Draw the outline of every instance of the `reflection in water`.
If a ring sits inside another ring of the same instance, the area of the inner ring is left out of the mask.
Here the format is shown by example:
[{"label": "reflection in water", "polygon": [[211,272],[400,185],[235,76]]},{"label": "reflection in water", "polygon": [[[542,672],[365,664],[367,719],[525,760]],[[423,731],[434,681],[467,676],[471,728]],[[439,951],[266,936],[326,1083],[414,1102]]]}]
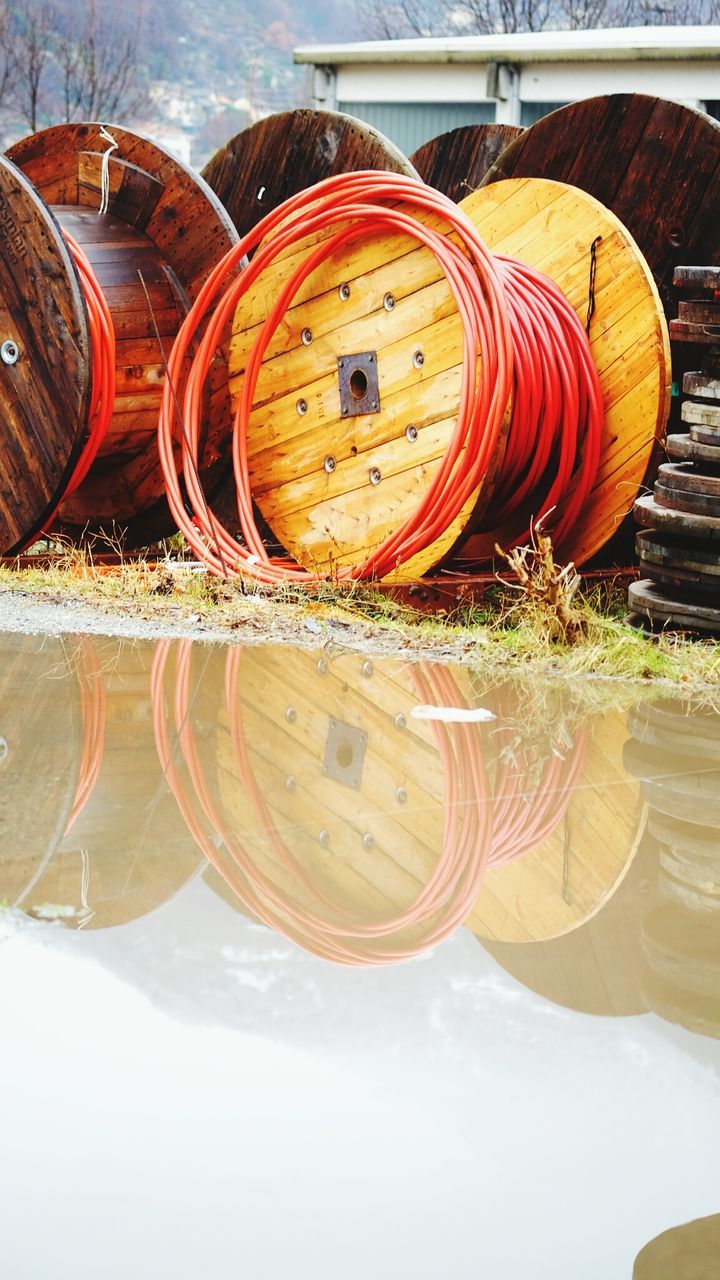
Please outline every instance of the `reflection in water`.
[{"label": "reflection in water", "polygon": [[670,1229],[651,1241],[642,1249],[635,1262],[631,1280],[715,1280],[720,1274],[720,1214],[698,1219]]},{"label": "reflection in water", "polygon": [[[8,638],[2,641],[2,814],[5,833],[0,896],[38,918],[58,918],[78,929],[120,924],[161,906],[197,872],[231,905],[324,959],[351,965],[384,964],[412,958],[466,924],[505,968],[537,993],[567,1007],[603,1014],[629,1014],[648,1009],[705,1035],[720,1035],[720,858],[718,854],[720,716],[679,702],[643,703],[626,716],[614,710],[594,715],[566,696],[540,700],[521,683],[489,688],[460,668],[264,647],[221,650],[164,642],[154,649],[108,641],[36,641]],[[417,706],[445,709],[438,717],[414,717]],[[468,720],[469,708],[483,707],[488,716]]]}]

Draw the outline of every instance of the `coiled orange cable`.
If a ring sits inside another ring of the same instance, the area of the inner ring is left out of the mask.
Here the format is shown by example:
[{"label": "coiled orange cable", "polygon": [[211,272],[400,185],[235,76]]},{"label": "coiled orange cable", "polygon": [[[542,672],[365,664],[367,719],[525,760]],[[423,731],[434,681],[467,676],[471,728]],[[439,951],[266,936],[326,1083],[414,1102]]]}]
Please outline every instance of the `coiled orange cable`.
[{"label": "coiled orange cable", "polygon": [[[536,520],[557,509],[554,528],[556,545],[570,532],[591,490],[599,462],[603,415],[601,390],[586,334],[576,314],[555,284],[530,267],[503,256],[493,257],[463,210],[433,189],[402,175],[369,171],[332,177],[285,202],[258,224],[215,268],[186,318],[170,355],[159,422],[158,444],[170,509],[190,546],[216,575],[247,575],[265,583],[316,580],[318,576],[286,560],[270,558],[254,521],[247,452],[248,427],[258,375],[265,351],[304,280],[336,251],[376,233],[401,232],[429,248],[441,266],[457,303],[464,335],[459,413],[448,447],[416,511],[359,564],[338,570],[339,580],[384,576],[433,542],[447,529],[482,482],[501,445],[501,426],[511,393],[513,408],[493,520],[500,521],[532,499]],[[311,236],[329,231],[330,235],[307,254],[281,290],[255,340],[248,362],[233,422],[233,463],[243,545],[234,538],[212,514],[198,480],[203,390],[213,356],[224,340],[239,300],[284,251]],[[182,391],[184,364],[205,320],[207,324]],[[453,238],[420,220],[428,214],[454,234]],[[548,492],[538,497],[537,484],[554,468]],[[180,451],[186,495],[176,471],[175,449]],[[252,260],[238,272],[247,254]]]}]

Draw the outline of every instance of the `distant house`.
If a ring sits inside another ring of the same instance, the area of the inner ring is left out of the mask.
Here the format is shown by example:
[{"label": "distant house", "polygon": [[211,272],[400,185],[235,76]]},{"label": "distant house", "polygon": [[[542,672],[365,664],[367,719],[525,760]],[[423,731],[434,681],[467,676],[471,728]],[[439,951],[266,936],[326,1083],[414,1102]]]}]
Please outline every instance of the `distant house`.
[{"label": "distant house", "polygon": [[624,28],[445,38],[422,38],[297,47],[293,59],[309,67],[309,94],[315,106],[348,112],[378,128],[409,154],[428,139],[461,124],[489,122],[529,125],[557,107],[585,97],[616,92],[643,92],[682,101],[720,118],[720,26]]}]

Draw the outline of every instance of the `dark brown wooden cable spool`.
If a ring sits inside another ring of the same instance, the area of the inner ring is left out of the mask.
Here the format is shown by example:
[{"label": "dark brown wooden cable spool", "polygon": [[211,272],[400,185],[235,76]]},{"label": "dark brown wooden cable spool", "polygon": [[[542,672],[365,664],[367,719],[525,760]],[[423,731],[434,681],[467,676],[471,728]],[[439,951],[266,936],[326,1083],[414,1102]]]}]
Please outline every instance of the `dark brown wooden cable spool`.
[{"label": "dark brown wooden cable spool", "polygon": [[0,156],[0,553],[4,554],[40,530],[77,461],[83,441],[90,395],[89,337],[84,300],[72,259],[55,218],[21,171]]},{"label": "dark brown wooden cable spool", "polygon": [[720,239],[717,233],[717,214],[720,197],[720,122],[679,103],[640,94],[616,94],[582,100],[556,110],[533,125],[505,149],[487,175],[485,184],[511,177],[546,177],[569,183],[591,193],[617,215],[637,242],[654,276],[669,320],[677,316],[677,296],[672,289],[675,266],[687,263],[720,264]]},{"label": "dark brown wooden cable spool", "polygon": [[400,150],[381,133],[363,122],[342,113],[304,108],[276,114],[259,121],[230,140],[211,158],[202,171],[202,176],[221,201],[241,236],[247,234],[260,220],[288,198],[324,179],[339,174],[371,169],[416,175],[413,166]]},{"label": "dark brown wooden cable spool", "polygon": [[0,828],[3,838],[0,847],[0,903],[18,907],[30,895],[36,901],[35,886],[63,838],[75,796],[79,774],[81,727],[79,686],[73,666],[73,642],[46,636],[41,644],[36,637],[0,635]]},{"label": "dark brown wooden cable spool", "polygon": [[461,126],[439,135],[422,145],[409,159],[419,175],[427,183],[457,202],[477,189],[504,149],[524,131],[521,127],[494,123]]},{"label": "dark brown wooden cable spool", "polygon": [[[63,227],[72,233],[89,257],[111,310],[117,341],[117,404],[107,439],[87,479],[61,507],[60,522],[68,532],[120,532],[129,547],[172,532],[174,525],[167,507],[156,442],[156,426],[165,368],[152,321],[155,316],[166,356],[188,308],[215,264],[237,239],[232,223],[213,193],[202,180],[152,142],[122,128],[107,126],[117,146],[107,161],[110,190],[108,214],[100,216],[103,156],[110,145],[100,134],[100,124],[57,125],[21,141],[8,152]],[[225,471],[229,441],[225,361],[218,355],[210,374],[201,479],[207,492],[212,491]],[[55,291],[56,298],[75,297],[79,286],[75,268],[66,261]],[[52,380],[48,381],[58,421],[62,417]],[[32,380],[42,380],[46,371],[33,363]],[[89,378],[88,361],[84,354],[84,378]],[[147,287],[149,306],[139,271]]]}]

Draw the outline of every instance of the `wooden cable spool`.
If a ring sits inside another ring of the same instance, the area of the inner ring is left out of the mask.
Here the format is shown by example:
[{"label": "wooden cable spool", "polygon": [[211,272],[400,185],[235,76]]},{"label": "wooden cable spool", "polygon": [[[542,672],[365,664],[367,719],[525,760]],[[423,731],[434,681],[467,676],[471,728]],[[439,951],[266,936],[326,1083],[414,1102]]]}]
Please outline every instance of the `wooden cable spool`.
[{"label": "wooden cable spool", "polygon": [[69,818],[78,782],[79,756],[71,750],[79,732],[80,706],[78,684],[73,667],[73,643],[47,636],[41,645],[34,636],[4,635],[0,637],[0,825],[4,836],[0,856],[0,901],[10,907],[20,906],[34,890],[40,876],[61,843]]},{"label": "wooden cable spool", "polygon": [[[306,281],[264,357],[247,438],[251,488],[258,508],[288,551],[305,567],[329,573],[339,565],[357,563],[416,508],[444,454],[454,426],[459,399],[462,329],[453,296],[432,253],[404,237],[376,235],[332,257]],[[481,189],[460,204],[494,252],[516,255],[547,273],[561,288],[584,321],[587,312],[592,243],[602,236],[596,259],[595,314],[589,334],[603,389],[605,422],[601,464],[596,483],[566,553],[584,562],[609,539],[628,510],[668,413],[670,364],[666,326],[654,282],[634,243],[615,216],[584,192],[547,180],[519,180]],[[232,390],[237,390],[253,340],[280,283],[310,247],[303,243],[283,255],[263,276],[263,291],[242,299],[235,315],[229,362]],[[441,561],[471,525],[480,525],[503,461],[501,446],[484,482],[442,536],[395,571],[397,580],[413,579]],[[471,554],[483,562],[492,557],[495,539],[508,530],[493,530],[470,541]]]},{"label": "wooden cable spool", "polygon": [[541,177],[569,183],[590,193],[616,214],[637,243],[656,281],[668,320],[677,316],[677,298],[673,288],[673,273],[677,265],[691,263],[720,264],[720,244],[717,233],[717,212],[720,195],[720,122],[680,103],[640,94],[616,94],[581,100],[557,110],[535,123],[503,151],[484,181],[489,184],[510,178]]},{"label": "wooden cable spool", "polygon": [[[25,177],[5,161],[0,169],[0,195],[8,212],[4,222],[9,243],[22,247],[23,275],[7,260],[0,273],[0,321],[21,352],[13,369],[0,368],[2,402],[15,406],[2,428],[11,435],[2,457],[33,455],[42,474],[20,504],[22,518],[7,515],[8,496],[0,497],[0,536],[5,551],[39,529],[61,495],[85,433],[90,375],[86,311],[77,272],[65,245],[61,229],[69,231],[87,254],[108,303],[116,335],[116,401],[108,434],[86,481],[60,506],[60,525],[75,537],[86,532],[120,532],[126,546],[138,546],[172,531],[156,444],[156,427],[164,373],[163,354],[156,339],[153,315],[166,357],[188,309],[211,270],[238,237],[229,218],[207,184],[155,144],[121,127],[109,127],[117,148],[104,158],[110,144],[101,136],[99,124],[71,124],[46,129],[17,143],[7,154]],[[201,473],[209,493],[226,470],[229,443],[225,361],[219,353],[211,370]],[[100,215],[103,163],[109,179],[108,213]],[[49,468],[43,456],[58,454]]]},{"label": "wooden cable spool", "polygon": [[423,144],[410,158],[411,163],[423,180],[456,202],[460,201],[479,187],[488,172],[506,147],[524,132],[523,127],[493,123],[460,126],[444,133]]},{"label": "wooden cable spool", "polygon": [[265,216],[288,198],[330,176],[367,169],[374,169],[415,175],[413,166],[398,148],[378,131],[361,121],[342,113],[302,108],[268,116],[238,134],[224,145],[208,162],[202,172],[203,178],[219,198],[241,236],[245,235]]},{"label": "wooden cable spool", "polygon": [[[366,123],[340,112],[301,108],[268,116],[242,131],[224,145],[205,166],[201,175],[220,200],[241,236],[247,234],[264,217],[284,201],[323,179],[339,174],[368,169],[388,171],[415,176],[415,170],[404,154],[390,140]],[[213,504],[213,509],[228,528],[238,529],[237,506],[234,483],[231,476]],[[277,530],[271,530],[265,520],[264,537],[269,546],[277,541]]]},{"label": "wooden cable spool", "polygon": [[92,672],[83,669],[84,651],[78,646],[73,686],[86,677],[103,683],[104,703],[100,767],[90,793],[67,831],[62,828],[53,853],[29,893],[18,903],[28,914],[44,918],[56,914],[68,928],[96,929],[122,925],[154,911],[172,898],[197,872],[203,861],[184,825],[165,783],[155,748],[149,685],[152,647],[115,640],[94,640]]}]

